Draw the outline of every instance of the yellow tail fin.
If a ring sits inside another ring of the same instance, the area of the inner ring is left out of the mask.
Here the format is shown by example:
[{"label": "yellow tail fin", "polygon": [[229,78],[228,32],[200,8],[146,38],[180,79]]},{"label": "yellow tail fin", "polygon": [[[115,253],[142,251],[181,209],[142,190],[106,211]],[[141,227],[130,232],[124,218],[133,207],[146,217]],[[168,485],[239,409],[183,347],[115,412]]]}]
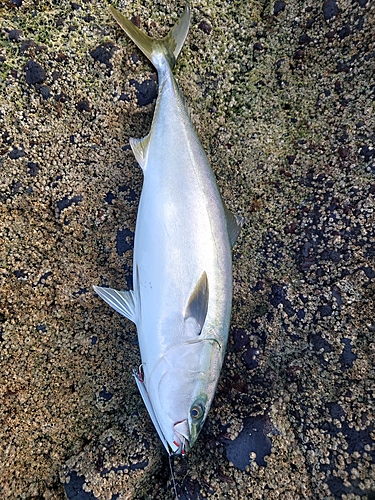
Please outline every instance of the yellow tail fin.
[{"label": "yellow tail fin", "polygon": [[185,9],[178,22],[164,38],[158,40],[150,37],[138,28],[129,20],[112,6],[110,6],[110,11],[118,23],[139,48],[153,64],[155,64],[153,59],[155,55],[163,53],[168,61],[171,67],[173,67],[182,48],[189,30],[190,20],[190,6],[187,2]]}]

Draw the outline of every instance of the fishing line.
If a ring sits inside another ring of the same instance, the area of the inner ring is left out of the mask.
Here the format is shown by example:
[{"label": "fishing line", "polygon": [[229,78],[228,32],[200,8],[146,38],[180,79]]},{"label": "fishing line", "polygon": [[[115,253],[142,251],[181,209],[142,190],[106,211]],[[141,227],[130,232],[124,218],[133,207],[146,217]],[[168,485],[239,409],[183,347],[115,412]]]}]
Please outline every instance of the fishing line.
[{"label": "fishing line", "polygon": [[170,468],[171,476],[173,484],[175,495],[176,500],[178,500],[178,497],[177,488],[173,471],[171,460],[171,456],[172,455],[168,454],[169,466]]}]

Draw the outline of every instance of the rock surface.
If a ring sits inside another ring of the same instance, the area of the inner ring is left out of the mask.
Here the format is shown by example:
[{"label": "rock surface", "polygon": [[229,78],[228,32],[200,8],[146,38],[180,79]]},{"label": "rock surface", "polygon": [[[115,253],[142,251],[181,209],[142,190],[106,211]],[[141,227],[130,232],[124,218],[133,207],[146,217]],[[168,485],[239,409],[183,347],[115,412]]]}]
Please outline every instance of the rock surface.
[{"label": "rock surface", "polygon": [[[234,253],[234,301],[228,353],[211,412],[199,440],[186,461],[174,460],[179,498],[260,498],[350,499],[375,497],[374,358],[375,225],[374,2],[362,0],[223,2],[194,1],[191,30],[175,71],[227,206],[247,219]],[[173,499],[168,462],[130,373],[140,363],[135,327],[113,311],[92,292],[92,285],[109,285],[123,290],[131,287],[132,245],[142,174],[128,146],[129,136],[142,137],[148,132],[153,115],[156,73],[120,30],[101,1],[75,3],[5,2],[1,8],[0,60],[0,499]],[[122,2],[119,7],[152,35],[162,36],[177,19],[184,5],[167,2]]]}]

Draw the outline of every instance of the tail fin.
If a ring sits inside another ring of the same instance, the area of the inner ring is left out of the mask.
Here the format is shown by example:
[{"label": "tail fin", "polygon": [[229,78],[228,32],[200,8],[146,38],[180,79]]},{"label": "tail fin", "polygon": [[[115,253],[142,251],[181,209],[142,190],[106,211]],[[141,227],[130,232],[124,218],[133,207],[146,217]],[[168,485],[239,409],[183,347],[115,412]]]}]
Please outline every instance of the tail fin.
[{"label": "tail fin", "polygon": [[178,22],[172,29],[163,39],[158,40],[150,37],[139,29],[112,6],[110,6],[110,11],[118,23],[139,48],[148,58],[154,64],[153,56],[157,54],[163,53],[167,59],[171,67],[173,67],[185,41],[189,29],[190,21],[190,5],[187,3],[184,11]]}]

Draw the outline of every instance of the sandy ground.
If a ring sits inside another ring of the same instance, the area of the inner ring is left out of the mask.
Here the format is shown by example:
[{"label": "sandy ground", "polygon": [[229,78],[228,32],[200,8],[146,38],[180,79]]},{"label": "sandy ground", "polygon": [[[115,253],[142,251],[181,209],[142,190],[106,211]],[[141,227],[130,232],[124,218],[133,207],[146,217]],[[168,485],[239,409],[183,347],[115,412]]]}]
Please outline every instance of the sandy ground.
[{"label": "sandy ground", "polygon": [[[374,396],[375,180],[375,8],[373,0],[218,2],[194,1],[191,31],[175,72],[192,112],[192,117],[229,208],[247,219],[234,253],[234,304],[228,351],[214,404],[199,441],[186,460],[174,463],[180,499],[338,499],[375,498]],[[173,498],[167,458],[130,374],[140,362],[135,327],[108,307],[92,291],[94,283],[126,290],[131,284],[133,236],[142,175],[128,146],[128,136],[141,137],[149,131],[157,89],[155,71],[111,19],[105,4],[96,0],[58,1],[5,0],[0,8],[0,211],[0,499],[112,500]],[[147,0],[117,5],[153,36],[163,35],[181,13],[184,4]]]}]

